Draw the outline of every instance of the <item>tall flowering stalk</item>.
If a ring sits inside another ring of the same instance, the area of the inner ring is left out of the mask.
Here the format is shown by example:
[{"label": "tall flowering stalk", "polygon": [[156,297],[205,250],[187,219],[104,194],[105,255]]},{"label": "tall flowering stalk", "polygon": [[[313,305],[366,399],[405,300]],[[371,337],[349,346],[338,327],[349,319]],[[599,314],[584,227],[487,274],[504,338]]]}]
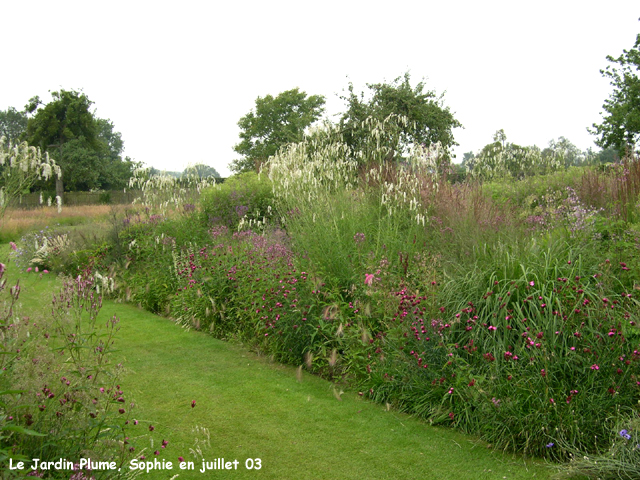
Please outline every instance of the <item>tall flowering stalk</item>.
[{"label": "tall flowering stalk", "polygon": [[170,209],[179,210],[186,205],[193,205],[203,189],[215,184],[215,177],[201,177],[195,169],[190,170],[181,179],[163,173],[159,174],[152,174],[150,168],[136,168],[129,182],[129,188],[140,192],[139,196],[134,199],[134,204],[140,204],[148,209],[152,213],[166,215]]},{"label": "tall flowering stalk", "polygon": [[39,148],[30,146],[25,142],[14,145],[3,136],[0,140],[0,218],[4,218],[4,213],[11,202],[25,191],[29,189],[39,180],[48,180],[53,174],[60,178],[61,170],[54,160],[49,157],[48,153],[42,154]]}]

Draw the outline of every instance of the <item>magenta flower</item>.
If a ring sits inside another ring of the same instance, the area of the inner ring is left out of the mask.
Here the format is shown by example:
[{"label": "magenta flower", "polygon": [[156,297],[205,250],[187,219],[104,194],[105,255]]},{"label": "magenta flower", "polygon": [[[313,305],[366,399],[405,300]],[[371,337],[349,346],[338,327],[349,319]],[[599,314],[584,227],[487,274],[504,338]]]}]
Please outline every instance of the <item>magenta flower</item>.
[{"label": "magenta flower", "polygon": [[194,408],[196,405],[196,400],[192,400],[191,404],[191,408]]},{"label": "magenta flower", "polygon": [[365,285],[372,285],[374,279],[374,275],[372,274],[365,274]]},{"label": "magenta flower", "polygon": [[10,242],[10,246],[12,250],[17,251],[17,246],[14,242]]},{"label": "magenta flower", "polygon": [[591,367],[592,370],[599,370],[599,366],[597,364],[593,364]]},{"label": "magenta flower", "polygon": [[28,268],[27,268],[26,272],[27,270],[27,273],[31,272],[32,268],[30,267]]}]

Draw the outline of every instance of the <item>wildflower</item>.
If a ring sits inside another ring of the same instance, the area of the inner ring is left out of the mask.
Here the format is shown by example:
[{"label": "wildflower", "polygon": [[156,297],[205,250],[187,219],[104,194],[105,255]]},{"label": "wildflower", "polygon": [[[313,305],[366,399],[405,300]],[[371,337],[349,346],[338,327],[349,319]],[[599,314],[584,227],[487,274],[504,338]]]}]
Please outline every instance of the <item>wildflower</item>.
[{"label": "wildflower", "polygon": [[27,273],[30,273],[32,269],[30,266],[28,269],[27,267]]},{"label": "wildflower", "polygon": [[627,440],[628,440],[632,437],[630,435],[626,429],[624,429],[620,431],[619,434],[621,437]]},{"label": "wildflower", "polygon": [[450,419],[453,421],[454,419],[454,414],[455,413],[451,412],[449,414]]},{"label": "wildflower", "polygon": [[530,286],[534,286],[535,285],[534,281],[530,281],[529,284]]},{"label": "wildflower", "polygon": [[196,405],[196,400],[192,400],[191,404],[191,408],[194,408]]},{"label": "wildflower", "polygon": [[374,279],[374,275],[372,274],[365,274],[365,285],[372,285]]},{"label": "wildflower", "polygon": [[14,242],[10,242],[10,246],[12,250],[17,251],[17,246]]},{"label": "wildflower", "polygon": [[149,425],[149,431],[153,431],[155,428],[153,425]]},{"label": "wildflower", "polygon": [[599,366],[597,364],[593,364],[591,367],[592,370],[599,370]]},{"label": "wildflower", "polygon": [[554,443],[552,442],[548,444],[547,443],[546,448],[552,448],[554,445]]},{"label": "wildflower", "polygon": [[184,458],[181,456],[178,457],[179,462],[184,462]]}]

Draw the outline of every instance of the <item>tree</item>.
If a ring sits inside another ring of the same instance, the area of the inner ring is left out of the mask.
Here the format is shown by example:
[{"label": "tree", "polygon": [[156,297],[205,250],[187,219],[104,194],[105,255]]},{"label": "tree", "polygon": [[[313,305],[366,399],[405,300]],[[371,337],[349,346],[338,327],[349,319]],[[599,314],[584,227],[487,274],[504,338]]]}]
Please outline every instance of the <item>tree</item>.
[{"label": "tree", "polygon": [[318,120],[324,111],[325,97],[318,95],[308,96],[297,88],[280,93],[276,98],[268,94],[265,98],[257,97],[254,109],[239,120],[238,125],[241,129],[240,136],[241,142],[234,146],[234,150],[243,156],[243,159],[234,160],[230,166],[231,170],[237,173],[254,170],[282,147],[290,143],[300,142],[304,137],[305,129]]},{"label": "tree", "polygon": [[454,140],[452,129],[463,126],[454,117],[449,108],[444,106],[443,95],[438,96],[434,91],[425,91],[425,82],[420,82],[413,88],[410,83],[410,73],[405,73],[404,77],[398,77],[391,83],[366,84],[370,92],[369,98],[365,98],[365,93],[356,94],[352,83],[348,86],[348,95],[341,98],[347,102],[347,110],[340,119],[340,125],[345,141],[355,153],[362,150],[360,143],[368,136],[369,124],[366,119],[372,118],[385,123],[387,132],[396,132],[383,140],[389,148],[389,159],[397,159],[407,154],[413,145],[423,145],[427,147],[439,143],[443,150],[443,158],[449,163],[451,156],[449,149],[457,144]]},{"label": "tree", "polygon": [[600,71],[603,76],[609,78],[614,90],[603,106],[605,113],[602,123],[593,125],[593,129],[589,132],[600,137],[595,143],[602,148],[613,147],[622,154],[629,150],[633,151],[639,139],[640,133],[640,78],[637,74],[640,70],[640,35],[638,33],[634,46],[630,51],[623,50],[623,54],[616,58],[607,55],[607,60],[613,64]]},{"label": "tree", "polygon": [[571,166],[581,166],[586,160],[586,154],[566,138],[562,136],[556,140],[552,139],[549,143],[549,146],[542,151],[542,157],[545,158],[555,157],[563,166],[567,168]]},{"label": "tree", "polygon": [[62,171],[62,178],[56,181],[56,194],[61,197],[65,188],[69,190],[86,190],[104,188],[123,188],[132,174],[133,162],[129,159],[122,159],[123,144],[121,134],[114,131],[113,123],[109,120],[97,118],[91,108],[92,103],[83,92],[61,90],[52,94],[52,101],[44,105],[38,97],[33,97],[25,109],[30,115],[24,137],[29,144],[37,146],[57,159]]},{"label": "tree", "polygon": [[545,174],[557,169],[561,166],[562,159],[552,151],[546,157],[537,146],[522,146],[508,142],[504,130],[498,130],[493,137],[494,142],[486,145],[473,159],[473,163],[468,163],[468,167],[474,177],[486,180],[503,177],[523,178],[527,176],[539,174]]},{"label": "tree", "polygon": [[220,178],[220,174],[216,170],[216,169],[208,165],[202,164],[198,164],[188,167],[183,171],[182,176],[193,175],[197,176],[198,178],[202,178],[211,176],[213,177]]},{"label": "tree", "polygon": [[10,107],[5,111],[0,111],[0,137],[5,137],[10,142],[17,143],[22,135],[25,131],[27,126],[27,116],[25,112],[17,111],[14,107]]},{"label": "tree", "polygon": [[99,172],[97,183],[99,188],[109,190],[125,188],[128,184],[136,164],[128,157],[122,158],[124,146],[121,133],[114,130],[114,125],[110,120],[106,119],[97,118],[98,132],[98,138],[101,144],[101,148],[97,151]]},{"label": "tree", "polygon": [[56,194],[62,198],[63,192],[63,179],[67,182],[67,176],[70,172],[74,162],[78,160],[77,154],[70,157],[64,155],[63,148],[68,142],[75,140],[74,144],[67,148],[67,154],[71,153],[78,154],[82,148],[95,151],[100,148],[97,123],[90,109],[92,103],[85,94],[79,92],[60,90],[60,92],[52,92],[53,101],[41,107],[42,103],[38,96],[31,98],[25,109],[32,117],[28,119],[26,137],[29,144],[38,146],[44,151],[54,152],[63,174],[56,180]]}]

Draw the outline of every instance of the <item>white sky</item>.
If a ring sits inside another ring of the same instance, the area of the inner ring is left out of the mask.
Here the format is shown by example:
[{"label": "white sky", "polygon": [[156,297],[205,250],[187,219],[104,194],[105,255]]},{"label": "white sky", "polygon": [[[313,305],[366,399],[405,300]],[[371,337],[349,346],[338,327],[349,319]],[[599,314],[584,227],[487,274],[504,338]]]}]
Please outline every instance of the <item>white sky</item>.
[{"label": "white sky", "polygon": [[123,138],[127,156],[160,169],[182,171],[188,164],[205,163],[227,176],[229,162],[238,156],[231,148],[239,142],[237,121],[254,107],[255,98],[299,87],[308,94],[324,94],[329,118],[343,111],[345,105],[337,97],[352,80],[358,92],[368,83],[388,82],[410,70],[413,86],[424,77],[427,89],[445,93],[445,102],[465,128],[455,130],[457,162],[465,151],[477,151],[492,140],[493,133],[503,127],[510,142],[545,147],[552,138],[565,136],[582,149],[595,145],[585,128],[600,120],[601,107],[612,89],[598,71],[607,65],[606,55],[616,56],[631,48],[640,29],[640,3],[636,0],[531,1],[366,1],[178,1],[3,1],[1,6],[0,111],[12,106],[20,110],[35,94],[49,102],[49,91],[80,88],[93,101],[97,116],[111,119]]}]

